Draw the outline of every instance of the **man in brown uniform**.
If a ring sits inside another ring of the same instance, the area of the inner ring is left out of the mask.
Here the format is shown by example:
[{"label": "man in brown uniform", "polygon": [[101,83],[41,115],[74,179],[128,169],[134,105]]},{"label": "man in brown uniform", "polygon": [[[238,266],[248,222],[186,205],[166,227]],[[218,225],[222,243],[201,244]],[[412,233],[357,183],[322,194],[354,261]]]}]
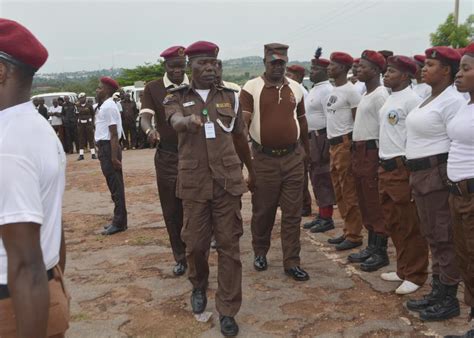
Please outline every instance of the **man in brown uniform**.
[{"label": "man in brown uniform", "polygon": [[177,187],[177,195],[183,200],[184,218],[183,238],[185,242],[189,269],[189,278],[193,286],[191,301],[193,312],[197,314],[204,312],[207,302],[206,292],[209,274],[208,253],[212,235],[216,237],[218,258],[218,288],[216,294],[216,308],[220,315],[221,332],[225,336],[233,336],[238,334],[238,326],[234,318],[240,307],[242,299],[241,283],[242,269],[240,258],[239,240],[243,232],[240,210],[241,196],[247,189],[242,175],[241,159],[249,171],[249,187],[252,191],[255,178],[245,131],[245,127],[236,93],[232,90],[216,85],[217,61],[218,47],[211,42],[199,41],[189,46],[185,52],[188,56],[193,80],[190,86],[183,86],[171,90],[164,102],[166,114],[169,122],[178,133],[179,145],[179,157]]},{"label": "man in brown uniform", "polygon": [[136,123],[136,119],[138,115],[138,111],[137,106],[135,102],[131,100],[129,92],[124,94],[124,99],[120,101],[122,108],[122,119],[124,134],[125,134],[124,141],[124,148],[135,149],[136,143],[137,134]]},{"label": "man in brown uniform", "polygon": [[[157,143],[157,148],[154,159],[157,183],[161,207],[176,265],[173,269],[174,275],[179,276],[184,274],[186,270],[185,244],[181,238],[181,231],[183,224],[183,216],[182,201],[176,195],[176,179],[178,172],[178,138],[176,132],[166,121],[165,111],[163,102],[168,90],[190,82],[185,73],[186,61],[184,53],[185,48],[181,46],[174,46],[167,49],[159,55],[164,58],[164,65],[166,72],[163,78],[149,82],[145,87],[140,109],[141,127],[151,144]],[[153,127],[151,122],[154,116],[156,131]]]},{"label": "man in brown uniform", "polygon": [[264,54],[265,74],[247,82],[240,93],[240,100],[249,128],[249,133],[253,143],[254,165],[258,178],[256,190],[252,197],[252,241],[255,257],[254,266],[257,271],[267,270],[266,255],[270,247],[271,233],[274,225],[277,208],[279,204],[282,210],[281,235],[285,273],[298,281],[306,281],[310,277],[300,266],[300,229],[304,175],[304,159],[309,162],[305,154],[309,154],[308,129],[305,115],[303,93],[299,83],[285,77],[285,66],[288,60],[287,51],[289,46],[277,43],[265,45]]},{"label": "man in brown uniform", "polygon": [[76,104],[76,111],[78,115],[78,128],[79,150],[79,155],[78,160],[84,160],[84,150],[88,143],[92,155],[92,159],[96,159],[94,139],[94,110],[91,104],[86,102],[87,97],[85,93],[79,93],[79,100]]}]

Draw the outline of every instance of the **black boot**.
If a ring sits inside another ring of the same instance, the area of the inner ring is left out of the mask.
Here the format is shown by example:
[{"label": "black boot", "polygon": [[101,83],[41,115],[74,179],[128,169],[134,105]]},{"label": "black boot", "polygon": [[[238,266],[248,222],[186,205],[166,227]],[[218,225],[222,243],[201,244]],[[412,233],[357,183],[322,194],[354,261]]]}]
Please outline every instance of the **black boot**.
[{"label": "black boot", "polygon": [[375,240],[375,247],[373,252],[371,256],[360,265],[362,271],[371,272],[376,271],[385,266],[389,265],[389,258],[387,252],[387,247],[388,237],[382,235],[374,234]]},{"label": "black boot", "polygon": [[445,296],[440,301],[429,307],[423,310],[420,314],[420,319],[424,321],[436,321],[449,319],[460,315],[460,309],[459,302],[457,296],[458,285],[445,285],[440,283],[441,288],[443,288]]},{"label": "black boot", "polygon": [[368,238],[368,246],[357,253],[353,253],[348,256],[348,261],[352,263],[361,263],[365,261],[371,256],[375,249],[375,234],[373,231],[369,231]]},{"label": "black boot", "polygon": [[429,307],[433,305],[444,297],[444,289],[441,288],[440,284],[439,275],[433,275],[431,285],[432,289],[430,293],[417,300],[413,299],[412,300],[408,300],[406,304],[408,309],[414,311],[420,312]]}]

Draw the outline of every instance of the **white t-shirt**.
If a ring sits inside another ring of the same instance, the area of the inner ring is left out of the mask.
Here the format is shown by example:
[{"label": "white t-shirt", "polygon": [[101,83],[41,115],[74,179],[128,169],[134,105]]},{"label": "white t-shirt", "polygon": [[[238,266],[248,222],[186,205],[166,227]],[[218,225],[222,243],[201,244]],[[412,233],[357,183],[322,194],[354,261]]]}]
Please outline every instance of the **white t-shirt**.
[{"label": "white t-shirt", "polygon": [[357,81],[354,85],[358,92],[362,95],[367,91],[365,83],[358,80]]},{"label": "white t-shirt", "polygon": [[329,139],[350,133],[353,129],[354,122],[351,109],[357,107],[361,98],[360,94],[351,82],[348,82],[341,86],[333,88],[327,99],[325,106],[325,111],[327,119],[327,133]]},{"label": "white t-shirt", "polygon": [[197,93],[201,96],[202,99],[205,103],[207,100],[207,98],[210,92],[210,89],[195,89]]},{"label": "white t-shirt", "polygon": [[451,140],[449,151],[447,170],[448,176],[451,181],[457,182],[474,177],[474,104],[469,104],[465,103],[460,110],[448,124],[447,129],[448,136]]},{"label": "white t-shirt", "polygon": [[302,92],[303,90],[303,96],[305,100],[308,94],[308,91],[301,82],[300,84]]},{"label": "white t-shirt", "polygon": [[449,122],[466,102],[462,96],[450,85],[440,94],[430,102],[424,106],[420,108],[422,103],[412,110],[406,119],[407,137],[406,157],[409,159],[415,159],[443,153],[448,153],[450,145],[450,140],[448,137],[446,129]]},{"label": "white t-shirt", "polygon": [[[62,125],[63,123],[62,118],[57,116],[51,116],[51,125],[54,126]],[[58,105],[57,107],[51,106],[48,111],[50,113],[61,113],[62,111],[62,107]]]},{"label": "white t-shirt", "polygon": [[113,125],[117,125],[117,132],[119,136],[123,134],[122,123],[120,113],[116,104],[112,98],[108,98],[97,110],[95,117],[95,141],[110,140],[109,126]]},{"label": "white t-shirt", "polygon": [[420,84],[415,84],[413,87],[414,92],[420,97],[423,99],[425,99],[431,96],[431,86],[430,86],[425,83],[418,83]]},{"label": "white t-shirt", "polygon": [[406,119],[410,111],[412,110],[420,104],[422,100],[413,90],[409,85],[408,87],[400,91],[392,93],[385,102],[379,113],[380,119],[379,148],[379,157],[382,159],[389,159],[400,156],[405,156],[406,141],[407,137],[406,126]]},{"label": "white t-shirt", "polygon": [[364,94],[361,99],[357,108],[352,139],[355,141],[361,141],[379,139],[379,112],[389,95],[385,87],[383,86],[378,86],[375,90],[368,94]]},{"label": "white t-shirt", "polygon": [[328,80],[315,84],[308,94],[305,99],[305,107],[306,117],[308,124],[308,130],[311,131],[319,130],[325,128],[326,128],[326,117],[323,106],[326,104],[328,96],[330,93],[333,87]]},{"label": "white t-shirt", "polygon": [[[42,116],[38,114],[31,102],[27,102],[0,111],[0,228],[7,224],[29,222],[40,224],[40,242],[44,261],[47,271],[59,263],[59,254],[61,238],[61,226],[62,201],[65,184],[65,172],[66,160],[62,145],[51,126]],[[2,241],[0,238],[0,284],[7,285],[7,255]]]}]

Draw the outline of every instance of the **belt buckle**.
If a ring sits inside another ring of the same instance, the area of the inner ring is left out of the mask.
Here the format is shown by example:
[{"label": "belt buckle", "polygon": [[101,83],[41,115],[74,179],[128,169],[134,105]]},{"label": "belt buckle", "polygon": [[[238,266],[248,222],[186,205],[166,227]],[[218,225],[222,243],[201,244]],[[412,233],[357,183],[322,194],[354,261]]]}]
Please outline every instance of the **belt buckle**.
[{"label": "belt buckle", "polygon": [[448,179],[448,184],[451,188],[455,188],[456,192],[461,196],[463,195],[461,188],[460,188],[458,183],[453,182],[449,180]]}]

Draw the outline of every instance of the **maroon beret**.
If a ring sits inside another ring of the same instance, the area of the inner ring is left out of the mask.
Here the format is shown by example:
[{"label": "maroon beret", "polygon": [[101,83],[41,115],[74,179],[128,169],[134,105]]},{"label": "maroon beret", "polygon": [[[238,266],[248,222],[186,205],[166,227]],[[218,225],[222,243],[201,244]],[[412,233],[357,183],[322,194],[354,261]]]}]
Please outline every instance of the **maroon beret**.
[{"label": "maroon beret", "polygon": [[441,61],[450,62],[459,62],[461,57],[461,56],[457,51],[450,47],[444,46],[436,46],[438,47],[434,47],[428,48],[425,52],[426,58],[432,59],[436,59]]},{"label": "maroon beret", "polygon": [[461,54],[461,57],[464,53],[466,48],[457,48],[454,50],[459,53],[460,56]]},{"label": "maroon beret", "polygon": [[380,70],[384,71],[386,67],[386,63],[385,58],[381,53],[371,50],[366,50],[361,54],[361,59],[362,59],[366,60],[379,67]]},{"label": "maroon beret", "polygon": [[312,59],[311,61],[312,65],[316,66],[320,66],[326,68],[329,66],[330,62],[329,60],[323,58],[319,58],[317,59]]},{"label": "maroon beret", "polygon": [[408,73],[410,75],[414,77],[417,71],[417,66],[414,60],[408,57],[399,55],[395,55],[397,56],[392,56],[388,57],[387,62],[388,66],[391,66],[397,69],[402,72]]},{"label": "maroon beret", "polygon": [[330,56],[330,60],[337,63],[345,65],[352,66],[353,62],[353,58],[348,54],[343,52],[333,52]]},{"label": "maroon beret", "polygon": [[292,65],[287,67],[287,71],[289,71],[295,73],[304,75],[306,71],[305,68],[299,65]]},{"label": "maroon beret", "polygon": [[202,57],[217,57],[219,52],[219,47],[215,44],[211,42],[203,41],[198,41],[190,45],[185,49],[185,54],[189,57],[187,58]]},{"label": "maroon beret", "polygon": [[14,21],[0,18],[0,58],[9,62],[25,68],[29,70],[33,73],[37,71],[46,61],[48,57],[48,53],[46,49],[29,30],[20,24]]},{"label": "maroon beret", "polygon": [[166,60],[172,59],[175,58],[185,58],[185,47],[181,46],[172,46],[163,51],[160,55],[162,57]]},{"label": "maroon beret", "polygon": [[354,63],[355,64],[359,64],[360,60],[360,58],[354,58],[353,64]]},{"label": "maroon beret", "polygon": [[119,88],[119,84],[113,79],[109,77],[101,77],[100,80],[100,82],[104,84],[109,86],[115,90],[117,90]]},{"label": "maroon beret", "polygon": [[469,54],[470,56],[474,56],[474,43],[469,44],[468,46],[464,48],[464,52],[463,55]]},{"label": "maroon beret", "polygon": [[394,55],[393,51],[387,50],[381,50],[377,52],[382,55],[384,55],[382,56],[386,59],[389,57]]},{"label": "maroon beret", "polygon": [[423,66],[426,59],[426,56],[424,55],[417,54],[419,55],[414,55],[413,59],[414,59],[417,64],[422,67]]}]

